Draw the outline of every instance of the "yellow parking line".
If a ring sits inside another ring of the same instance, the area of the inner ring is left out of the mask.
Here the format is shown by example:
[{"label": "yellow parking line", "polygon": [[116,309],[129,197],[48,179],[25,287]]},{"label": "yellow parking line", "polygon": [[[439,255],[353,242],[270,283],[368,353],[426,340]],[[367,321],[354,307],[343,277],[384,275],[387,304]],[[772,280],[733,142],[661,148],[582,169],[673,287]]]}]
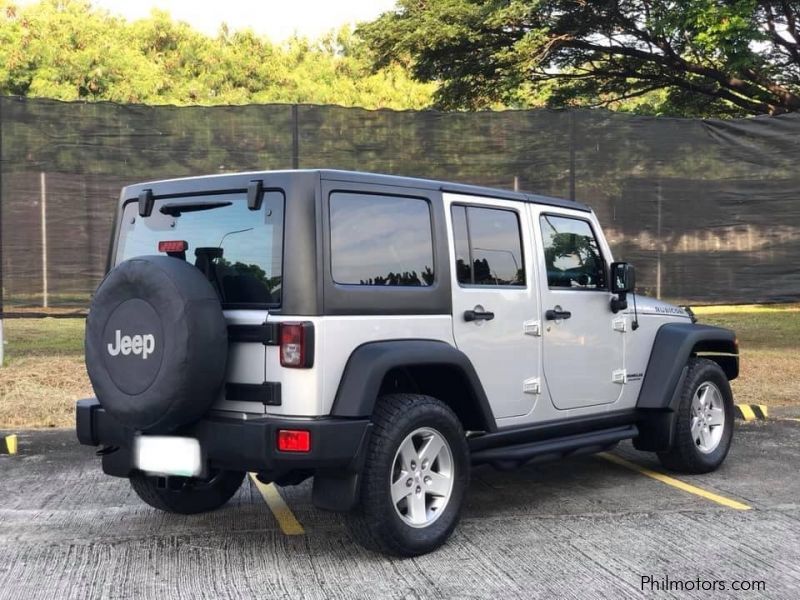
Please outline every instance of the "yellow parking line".
[{"label": "yellow parking line", "polygon": [[259,481],[254,473],[249,473],[250,477],[257,488],[276,519],[283,533],[287,535],[304,535],[305,532],[302,526],[286,503],[275,485],[271,483],[265,484]]},{"label": "yellow parking line", "polygon": [[681,490],[704,498],[730,508],[738,510],[752,510],[751,506],[742,503],[676,479],[665,474],[644,467],[613,454],[607,453],[599,453],[597,456],[623,467],[640,473],[644,475]]}]

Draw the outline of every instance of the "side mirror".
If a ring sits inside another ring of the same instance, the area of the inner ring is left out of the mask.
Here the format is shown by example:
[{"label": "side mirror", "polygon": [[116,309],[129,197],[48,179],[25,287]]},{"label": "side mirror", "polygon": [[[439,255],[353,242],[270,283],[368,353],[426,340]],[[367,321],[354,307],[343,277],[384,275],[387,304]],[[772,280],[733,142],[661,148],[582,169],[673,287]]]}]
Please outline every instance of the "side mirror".
[{"label": "side mirror", "polygon": [[610,270],[611,282],[611,292],[624,295],[629,292],[633,292],[635,288],[635,270],[632,264],[621,262],[616,262],[611,264]]},{"label": "side mirror", "polygon": [[621,310],[627,309],[627,293],[635,291],[635,269],[631,264],[623,262],[615,262],[610,265],[611,292],[619,296],[611,300],[610,307],[613,313],[617,313]]}]

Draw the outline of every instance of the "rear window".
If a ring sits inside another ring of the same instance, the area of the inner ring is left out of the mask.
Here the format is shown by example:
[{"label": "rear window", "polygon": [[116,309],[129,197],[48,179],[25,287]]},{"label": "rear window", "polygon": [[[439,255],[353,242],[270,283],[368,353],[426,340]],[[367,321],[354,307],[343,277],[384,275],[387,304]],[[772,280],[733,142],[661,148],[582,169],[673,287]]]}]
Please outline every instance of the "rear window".
[{"label": "rear window", "polygon": [[427,201],[419,198],[344,192],[337,192],[330,195],[331,248],[332,276],[335,283],[376,286],[429,286],[433,284],[434,276],[432,230],[430,208]]},{"label": "rear window", "polygon": [[116,259],[117,263],[137,256],[165,254],[159,251],[159,243],[169,241],[186,242],[186,252],[173,254],[194,264],[204,273],[218,293],[224,306],[279,306],[281,299],[284,200],[282,192],[269,191],[264,194],[261,210],[249,210],[245,194],[228,194],[156,200],[151,217],[139,217],[137,201],[126,204],[121,225]]}]

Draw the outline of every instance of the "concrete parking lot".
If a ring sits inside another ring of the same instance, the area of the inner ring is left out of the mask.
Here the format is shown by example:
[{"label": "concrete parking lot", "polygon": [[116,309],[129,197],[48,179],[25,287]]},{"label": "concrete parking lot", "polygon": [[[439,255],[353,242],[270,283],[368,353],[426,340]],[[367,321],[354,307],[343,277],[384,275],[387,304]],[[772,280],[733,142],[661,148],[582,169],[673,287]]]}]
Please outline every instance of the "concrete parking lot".
[{"label": "concrete parking lot", "polygon": [[[320,512],[311,505],[310,485],[266,490],[272,506],[249,478],[229,505],[211,514],[190,517],[161,514],[140,502],[125,481],[103,476],[91,449],[77,445],[70,430],[22,432],[17,456],[0,456],[0,598],[323,598],[755,598],[798,598],[800,586],[800,420],[778,419],[765,422],[738,423],[733,450],[723,468],[713,474],[662,481],[602,457],[586,457],[503,473],[487,468],[475,469],[463,521],[450,542],[438,552],[415,559],[391,559],[366,552],[353,543],[337,514]],[[644,468],[663,473],[654,458],[623,445],[612,453]],[[663,585],[666,579],[683,584],[683,591],[661,591],[641,578]],[[300,526],[293,536],[283,532],[293,518]],[[730,590],[737,583],[748,591]],[[680,489],[681,481],[695,488]],[[718,592],[703,591],[713,584]]]}]

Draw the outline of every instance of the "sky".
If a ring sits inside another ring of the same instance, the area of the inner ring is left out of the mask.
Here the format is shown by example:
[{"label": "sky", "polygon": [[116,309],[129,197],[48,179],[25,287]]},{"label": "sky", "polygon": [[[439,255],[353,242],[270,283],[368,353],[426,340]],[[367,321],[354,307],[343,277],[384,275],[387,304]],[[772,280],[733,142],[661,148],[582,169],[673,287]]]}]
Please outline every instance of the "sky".
[{"label": "sky", "polygon": [[91,0],[92,4],[131,20],[147,17],[153,7],[168,11],[175,19],[185,21],[204,33],[215,35],[224,21],[231,30],[250,28],[274,41],[282,41],[297,33],[303,36],[313,38],[346,24],[372,19],[395,6],[395,0],[227,0],[221,1],[199,0]]}]

